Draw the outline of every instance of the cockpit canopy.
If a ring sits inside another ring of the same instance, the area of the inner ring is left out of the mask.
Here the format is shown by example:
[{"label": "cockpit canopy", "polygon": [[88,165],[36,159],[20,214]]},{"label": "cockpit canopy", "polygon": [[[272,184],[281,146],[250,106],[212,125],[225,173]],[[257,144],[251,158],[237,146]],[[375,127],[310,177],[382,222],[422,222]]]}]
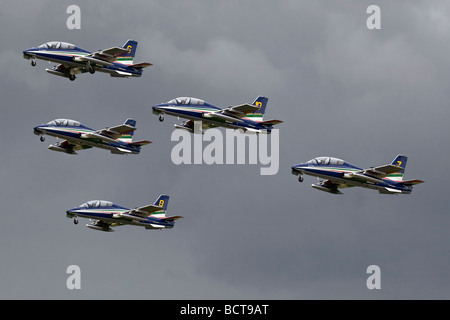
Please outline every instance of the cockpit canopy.
[{"label": "cockpit canopy", "polygon": [[307,164],[318,165],[343,165],[344,163],[344,161],[340,159],[332,157],[318,157],[308,161]]},{"label": "cockpit canopy", "polygon": [[89,201],[81,205],[80,208],[90,208],[107,207],[111,207],[115,204],[109,201],[97,200],[91,200],[93,201]]},{"label": "cockpit canopy", "polygon": [[56,41],[52,41],[43,44],[37,47],[38,49],[43,50],[51,49],[66,50],[76,50],[85,52],[89,52],[88,51],[76,46],[73,44],[65,42]]},{"label": "cockpit canopy", "polygon": [[39,46],[38,47],[38,48],[47,49],[74,49],[76,46],[72,44],[64,42],[54,41],[50,42],[48,42]]},{"label": "cockpit canopy", "polygon": [[166,103],[169,104],[182,104],[186,105],[190,104],[199,105],[204,105],[205,103],[205,101],[200,99],[189,97],[181,97],[170,100]]},{"label": "cockpit canopy", "polygon": [[54,126],[83,126],[80,122],[68,119],[56,119],[47,123],[47,125]]}]

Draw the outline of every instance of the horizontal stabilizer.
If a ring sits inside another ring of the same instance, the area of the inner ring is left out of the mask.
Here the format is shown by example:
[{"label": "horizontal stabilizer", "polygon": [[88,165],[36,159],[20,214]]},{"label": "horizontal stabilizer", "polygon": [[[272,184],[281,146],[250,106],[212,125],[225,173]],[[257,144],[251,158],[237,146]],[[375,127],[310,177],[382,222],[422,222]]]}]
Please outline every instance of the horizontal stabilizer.
[{"label": "horizontal stabilizer", "polygon": [[137,63],[139,64],[134,64],[130,65],[130,67],[143,69],[144,68],[154,65],[150,63]]},{"label": "horizontal stabilizer", "polygon": [[271,126],[283,123],[283,121],[279,120],[275,120],[275,119],[273,120],[261,121],[260,124],[265,125]]},{"label": "horizontal stabilizer", "polygon": [[170,216],[168,217],[160,218],[167,221],[174,221],[185,217],[181,216]]},{"label": "horizontal stabilizer", "polygon": [[422,183],[424,183],[424,181],[415,179],[413,180],[408,180],[400,181],[399,183],[403,185],[414,185]]},{"label": "horizontal stabilizer", "polygon": [[131,142],[133,143],[131,144],[138,146],[142,146],[152,143],[151,141],[142,140],[142,141]]}]

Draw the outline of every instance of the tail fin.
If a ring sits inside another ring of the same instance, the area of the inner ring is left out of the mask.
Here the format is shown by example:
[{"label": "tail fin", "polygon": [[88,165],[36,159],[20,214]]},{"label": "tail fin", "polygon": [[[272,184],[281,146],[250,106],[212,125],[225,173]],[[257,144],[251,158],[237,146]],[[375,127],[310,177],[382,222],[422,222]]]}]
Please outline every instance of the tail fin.
[{"label": "tail fin", "polygon": [[399,171],[388,175],[388,178],[398,181],[402,181],[403,179],[404,174],[407,162],[407,157],[403,155],[400,154],[393,160],[391,164],[397,166],[401,167],[402,169]]},{"label": "tail fin", "polygon": [[118,58],[117,61],[127,65],[132,65],[134,60],[135,55],[138,43],[137,41],[129,39],[122,47],[128,50],[128,53]]},{"label": "tail fin", "polygon": [[259,122],[263,121],[263,118],[268,101],[268,98],[263,96],[258,96],[252,104],[253,105],[259,107],[259,109],[248,115],[253,120]]},{"label": "tail fin", "polygon": [[168,206],[169,200],[169,196],[164,194],[161,194],[155,202],[154,205],[162,208],[162,210],[166,211]]},{"label": "tail fin", "polygon": [[[132,131],[123,133],[118,139],[118,140],[129,143],[133,143],[132,142],[134,131],[133,129]],[[124,125],[127,125],[132,127],[136,127],[136,120],[129,118],[124,123]]]}]

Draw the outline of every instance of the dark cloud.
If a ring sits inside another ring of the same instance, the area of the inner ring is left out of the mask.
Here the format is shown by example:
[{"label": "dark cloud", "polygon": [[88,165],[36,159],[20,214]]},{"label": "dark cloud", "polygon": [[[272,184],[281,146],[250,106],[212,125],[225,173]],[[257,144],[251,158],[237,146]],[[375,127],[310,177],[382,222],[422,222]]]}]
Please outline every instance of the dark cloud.
[{"label": "dark cloud", "polygon": [[[448,23],[446,19],[450,6],[441,1],[421,1],[411,4],[378,1],[382,14],[382,30],[366,29],[368,1],[319,1],[246,2],[176,1],[171,3],[140,1],[79,2],[82,16],[81,30],[66,29],[66,9],[73,2],[17,1],[0,5],[2,46],[0,59],[2,97],[1,183],[0,199],[3,207],[0,229],[2,236],[0,275],[0,298],[125,299],[341,299],[448,299],[448,225],[446,175],[449,112],[447,82]],[[267,117],[285,120],[280,127],[280,166],[277,176],[259,176],[260,165],[174,165],[169,157],[175,143],[170,140],[176,118],[167,117],[163,124],[151,112],[151,106],[179,96],[194,96],[223,107],[251,101],[259,94],[269,97]],[[311,176],[300,185],[290,171],[292,165],[323,155],[337,156],[364,167],[389,163],[399,152],[409,156],[406,177],[426,180],[409,195],[390,196],[355,188],[343,190],[344,195],[336,196],[310,189]],[[136,60],[154,63],[137,79],[114,79],[105,74],[81,75],[74,83],[45,73],[48,64],[40,60],[34,69],[22,56],[22,50],[52,40],[69,41],[91,51],[123,44],[129,37],[139,41]],[[51,138],[42,143],[32,132],[33,126],[63,117],[75,119],[97,129],[121,123],[130,116],[137,120],[137,137],[154,141],[137,156],[116,156],[102,150],[91,150],[71,156],[46,150]],[[131,207],[152,203],[160,193],[171,194],[169,214],[185,216],[172,231],[152,231],[124,226],[110,234],[95,232],[65,217],[65,210],[92,199],[110,200]],[[71,291],[66,288],[67,266],[79,264],[82,274],[81,291]],[[382,290],[367,290],[368,265],[380,265]]]}]

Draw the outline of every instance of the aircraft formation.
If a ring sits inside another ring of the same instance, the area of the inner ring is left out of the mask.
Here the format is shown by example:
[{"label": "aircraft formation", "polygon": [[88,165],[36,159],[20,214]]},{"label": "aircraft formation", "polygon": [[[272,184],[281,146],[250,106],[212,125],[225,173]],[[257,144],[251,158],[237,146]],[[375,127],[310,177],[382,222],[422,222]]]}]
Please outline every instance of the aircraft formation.
[{"label": "aircraft formation", "polygon": [[[407,159],[405,155],[398,155],[390,164],[364,169],[343,160],[333,157],[319,157],[291,167],[292,174],[297,175],[299,182],[303,182],[303,174],[314,176],[321,180],[311,187],[333,194],[343,194],[339,189],[357,186],[377,190],[382,194],[410,194],[413,186],[425,182],[421,180],[403,180]],[[112,77],[142,77],[143,69],[153,64],[145,62],[135,64],[134,59],[138,43],[134,40],[129,40],[122,46],[91,52],[66,42],[52,41],[23,51],[23,57],[31,61],[31,66],[36,66],[36,59],[57,63],[53,68],[45,70],[51,74],[67,78],[72,81],[76,79],[76,75],[88,72],[93,75],[96,71],[107,73]],[[186,130],[192,133],[201,133],[210,128],[220,127],[235,129],[241,129],[246,132],[270,134],[274,126],[284,122],[280,120],[263,120],[269,98],[259,95],[253,102],[224,108],[218,107],[198,98],[188,97],[180,97],[153,106],[152,111],[162,123],[165,114],[185,119],[181,124],[174,124],[175,128]],[[136,121],[130,117],[123,124],[96,130],[74,120],[61,118],[34,127],[34,134],[39,135],[42,142],[47,135],[63,139],[54,145],[50,145],[47,149],[74,155],[80,150],[96,148],[108,150],[113,154],[140,154],[141,147],[151,143],[147,140],[133,141],[133,135],[136,128]],[[181,216],[165,216],[170,196],[161,194],[153,204],[130,209],[106,200],[92,200],[66,211],[66,216],[78,224],[78,217],[94,220],[86,227],[100,231],[111,232],[113,227],[124,225],[140,226],[146,229],[171,229]],[[195,132],[194,121],[201,121],[200,132]]]}]

